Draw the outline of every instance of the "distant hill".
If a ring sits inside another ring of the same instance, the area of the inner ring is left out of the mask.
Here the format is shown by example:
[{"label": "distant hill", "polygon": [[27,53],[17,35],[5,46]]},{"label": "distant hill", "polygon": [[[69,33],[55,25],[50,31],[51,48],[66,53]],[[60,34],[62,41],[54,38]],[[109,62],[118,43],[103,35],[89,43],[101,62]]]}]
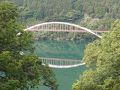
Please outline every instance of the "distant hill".
[{"label": "distant hill", "polygon": [[[115,19],[119,19],[120,17],[120,0],[10,0],[12,1],[18,5],[19,5],[20,11],[20,19],[23,23],[24,22],[31,24],[29,23],[34,23],[46,21],[64,21],[68,22],[81,23],[85,22],[86,17],[88,17],[92,18],[92,22],[94,22],[97,18],[97,20],[101,20],[101,19],[103,20],[98,22],[101,23],[101,25],[104,20],[111,20],[106,22],[108,24],[110,24],[111,21]],[[89,27],[89,23],[85,26]],[[103,27],[105,26],[104,24]]]}]

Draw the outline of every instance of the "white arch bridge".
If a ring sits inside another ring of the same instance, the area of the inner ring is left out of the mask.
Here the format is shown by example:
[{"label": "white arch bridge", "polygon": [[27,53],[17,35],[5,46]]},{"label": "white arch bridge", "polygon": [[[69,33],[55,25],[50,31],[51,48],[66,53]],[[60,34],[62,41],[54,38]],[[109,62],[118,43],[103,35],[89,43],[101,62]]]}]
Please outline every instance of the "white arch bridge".
[{"label": "white arch bridge", "polygon": [[105,31],[101,30],[103,31],[97,30],[91,30],[87,28],[83,27],[80,26],[75,24],[64,22],[45,22],[47,23],[43,23],[32,26],[25,29],[25,31],[38,32],[42,31],[43,33],[43,31],[56,32],[80,32],[78,33],[83,32],[88,32],[100,38],[101,38],[103,37],[99,35],[99,33],[108,32],[106,31]]},{"label": "white arch bridge", "polygon": [[[102,36],[98,34],[101,33],[107,32],[109,31],[105,31],[101,30],[103,31],[97,30],[91,30],[84,27],[82,27],[78,25],[70,23],[64,22],[45,22],[47,23],[43,23],[32,26],[25,29],[25,31],[36,32],[42,32],[40,31],[45,32],[43,31],[52,32],[77,32],[81,33],[88,32],[98,37],[98,38],[102,38]],[[48,64],[50,67],[55,68],[68,68],[77,67],[81,65],[82,65],[86,64],[80,61],[82,60],[71,60],[65,59],[49,58],[41,58],[41,59],[43,63],[44,64]]]}]

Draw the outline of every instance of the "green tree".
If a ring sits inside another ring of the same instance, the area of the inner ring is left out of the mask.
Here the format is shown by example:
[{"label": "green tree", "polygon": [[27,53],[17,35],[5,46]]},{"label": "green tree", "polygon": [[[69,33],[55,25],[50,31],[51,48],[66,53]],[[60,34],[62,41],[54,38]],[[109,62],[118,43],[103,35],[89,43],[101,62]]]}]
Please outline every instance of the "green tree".
[{"label": "green tree", "polygon": [[[12,1],[18,5],[20,6],[18,7],[22,9],[20,13],[21,21],[26,24],[27,22],[27,25],[32,24],[38,23],[37,22],[37,21],[41,22],[46,21],[64,21],[78,23],[78,21],[81,21],[81,19],[84,19],[84,15],[86,15],[86,14],[93,18],[93,22],[95,17],[95,20],[96,18],[104,20],[105,18],[105,22],[110,21],[108,20],[120,18],[120,7],[119,9],[120,4],[120,0],[100,0],[102,1],[96,0],[89,1],[87,0],[9,0]],[[8,1],[6,0],[0,0],[1,1]],[[106,26],[105,24],[105,30],[106,28],[107,24]],[[87,23],[88,25],[89,27],[89,23]],[[100,23],[98,26],[101,25]],[[110,23],[105,23],[108,24]],[[94,21],[96,22],[96,20]],[[104,21],[103,22],[104,24]]]},{"label": "green tree", "polygon": [[88,72],[86,73],[84,73],[80,80],[73,84],[73,90],[119,90],[120,88],[120,20],[116,20],[112,27],[110,32],[104,35],[103,36],[101,40],[98,40],[93,43],[88,45],[85,51],[84,61],[85,61],[88,66],[96,67],[96,69],[86,71]]},{"label": "green tree", "polygon": [[[44,65],[43,67],[41,60],[36,56],[32,54],[33,50],[32,43],[32,34],[23,30],[23,26],[18,23],[17,21],[18,11],[16,6],[11,3],[5,2],[4,2],[0,4],[0,90],[14,90],[18,89],[25,90],[29,88],[33,88],[40,85],[45,84],[41,81],[46,81],[46,84],[53,90],[57,90],[57,87],[56,80],[53,73],[50,68],[45,69],[47,68]],[[46,74],[49,77],[44,77]],[[29,54],[24,53],[26,52],[29,52]],[[48,75],[48,71],[51,75]],[[50,82],[52,83],[49,83]]]}]

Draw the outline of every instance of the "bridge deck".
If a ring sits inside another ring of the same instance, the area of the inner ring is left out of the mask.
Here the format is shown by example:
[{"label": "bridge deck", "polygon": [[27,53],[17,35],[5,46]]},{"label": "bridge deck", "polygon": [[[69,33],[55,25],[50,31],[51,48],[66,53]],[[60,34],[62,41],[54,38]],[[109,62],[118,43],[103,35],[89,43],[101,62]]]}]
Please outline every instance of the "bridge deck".
[{"label": "bridge deck", "polygon": [[[44,32],[42,31],[51,32],[79,32],[84,33],[88,31],[83,30],[74,29],[76,30],[70,30],[58,29],[32,29],[27,31],[36,32],[42,32],[40,31]],[[109,31],[106,30],[91,30],[95,33],[105,33]]]}]

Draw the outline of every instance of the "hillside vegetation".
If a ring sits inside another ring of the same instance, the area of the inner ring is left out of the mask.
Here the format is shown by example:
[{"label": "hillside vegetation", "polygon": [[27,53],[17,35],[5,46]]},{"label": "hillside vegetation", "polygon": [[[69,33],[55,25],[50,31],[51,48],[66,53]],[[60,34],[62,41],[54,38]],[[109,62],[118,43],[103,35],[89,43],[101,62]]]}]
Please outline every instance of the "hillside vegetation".
[{"label": "hillside vegetation", "polygon": [[[86,64],[89,68],[89,70],[86,70],[80,78],[80,80],[77,80],[73,85],[73,89],[71,90],[120,90],[120,42],[120,20],[116,20],[112,26],[111,29],[111,31],[103,36],[103,38],[92,43],[87,46],[84,54],[84,58],[83,59]],[[89,66],[96,67],[94,69]]]},{"label": "hillside vegetation", "polygon": [[52,21],[62,21],[76,23],[89,28],[96,29],[109,29],[111,25],[111,22],[113,22],[115,18],[116,19],[120,18],[120,7],[119,9],[120,4],[120,0],[10,0],[12,1],[18,5],[19,5],[20,11],[20,20],[28,25],[34,24],[39,22]]}]

